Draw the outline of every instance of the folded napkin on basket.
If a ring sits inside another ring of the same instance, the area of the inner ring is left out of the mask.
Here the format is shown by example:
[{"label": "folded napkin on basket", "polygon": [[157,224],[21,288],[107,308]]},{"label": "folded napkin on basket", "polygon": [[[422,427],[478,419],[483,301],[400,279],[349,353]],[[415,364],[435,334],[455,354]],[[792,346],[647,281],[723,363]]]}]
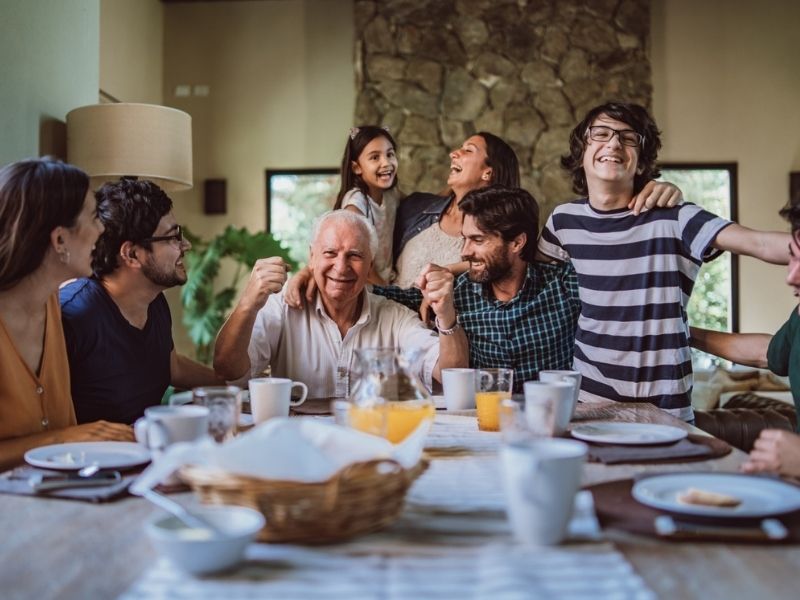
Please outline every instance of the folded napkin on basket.
[{"label": "folded napkin on basket", "polygon": [[426,420],[401,444],[395,446],[385,439],[326,422],[292,418],[270,419],[224,444],[217,444],[208,439],[192,443],[181,443],[170,446],[162,456],[148,467],[131,487],[131,492],[137,494],[154,487],[184,465],[206,466],[241,475],[265,479],[305,482],[323,482],[349,464],[377,459],[394,459],[406,469],[415,466],[421,457],[430,422]]}]

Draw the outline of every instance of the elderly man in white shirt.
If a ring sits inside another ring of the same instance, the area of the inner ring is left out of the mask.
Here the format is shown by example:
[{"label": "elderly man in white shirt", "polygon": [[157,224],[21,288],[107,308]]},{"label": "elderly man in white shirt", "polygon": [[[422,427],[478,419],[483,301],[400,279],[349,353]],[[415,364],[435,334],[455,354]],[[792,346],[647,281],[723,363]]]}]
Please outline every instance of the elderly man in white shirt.
[{"label": "elderly man in white shirt", "polygon": [[441,368],[467,367],[469,359],[467,338],[457,322],[453,299],[453,275],[445,270],[429,270],[421,275],[422,292],[435,313],[439,335],[426,328],[414,311],[367,291],[365,287],[378,243],[375,232],[366,219],[350,211],[339,210],[323,214],[314,224],[309,262],[318,291],[316,302],[308,304],[302,310],[290,309],[285,303],[282,290],[287,277],[286,266],[280,258],[264,258],[257,262],[241,299],[219,333],[215,346],[214,369],[229,381],[246,382],[248,378],[257,376],[270,364],[273,376],[286,377],[307,383],[310,397],[346,396],[349,392],[349,373],[354,361],[354,349],[395,346],[403,350],[420,349],[423,354],[418,375],[430,390],[433,378],[441,382]]}]

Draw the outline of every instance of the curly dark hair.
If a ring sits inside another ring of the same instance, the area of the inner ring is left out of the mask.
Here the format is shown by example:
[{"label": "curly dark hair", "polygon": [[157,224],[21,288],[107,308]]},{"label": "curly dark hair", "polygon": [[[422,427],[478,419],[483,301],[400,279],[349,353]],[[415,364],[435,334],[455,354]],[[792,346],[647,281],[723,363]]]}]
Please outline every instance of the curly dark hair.
[{"label": "curly dark hair", "polygon": [[495,185],[469,191],[460,202],[459,207],[464,214],[474,217],[480,230],[489,233],[498,233],[507,243],[522,233],[528,234],[527,241],[521,252],[521,257],[528,262],[533,262],[536,252],[539,227],[539,209],[537,201],[529,192],[520,188],[511,188]]},{"label": "curly dark hair", "polygon": [[58,226],[70,228],[74,226],[83,207],[89,187],[89,177],[81,169],[51,157],[24,160],[9,164],[0,170],[0,290],[10,289],[41,266],[49,249],[51,232]]},{"label": "curly dark hair", "polygon": [[151,244],[141,241],[153,235],[162,217],[172,209],[172,201],[160,187],[150,181],[142,180],[123,179],[117,182],[107,183],[96,192],[98,216],[106,229],[96,243],[93,255],[93,271],[98,278],[112,273],[119,265],[118,257],[122,244],[126,241],[134,242],[150,250]]},{"label": "curly dark hair", "polygon": [[789,204],[779,211],[780,216],[787,220],[790,224],[792,234],[796,239],[800,233],[800,205],[794,204]]},{"label": "curly dark hair", "polygon": [[654,120],[643,106],[633,103],[609,102],[591,109],[584,118],[570,133],[570,153],[561,157],[561,165],[572,177],[574,191],[583,196],[589,195],[583,164],[583,157],[587,142],[588,129],[597,117],[604,115],[627,124],[644,138],[638,158],[637,173],[634,178],[634,194],[639,193],[646,183],[660,176],[660,170],[656,163],[658,152],[661,147],[660,133]]}]

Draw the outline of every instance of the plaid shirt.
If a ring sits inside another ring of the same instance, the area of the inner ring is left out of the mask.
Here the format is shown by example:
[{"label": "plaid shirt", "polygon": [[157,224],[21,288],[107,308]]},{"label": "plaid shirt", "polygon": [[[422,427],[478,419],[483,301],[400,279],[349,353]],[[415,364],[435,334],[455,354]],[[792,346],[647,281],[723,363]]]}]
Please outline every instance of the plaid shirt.
[{"label": "plaid shirt", "polygon": [[[507,367],[515,370],[514,391],[522,391],[524,381],[536,379],[540,370],[555,369],[571,369],[572,363],[575,331],[580,308],[577,279],[574,269],[569,262],[553,264],[535,262],[529,264],[526,278],[518,294],[507,303],[494,299],[490,286],[471,282],[465,272],[456,279],[454,287],[454,299],[459,321],[469,340],[471,366],[477,368]],[[421,291],[415,288],[382,287],[374,286],[373,292],[396,301],[414,310],[418,310],[423,298]]]}]

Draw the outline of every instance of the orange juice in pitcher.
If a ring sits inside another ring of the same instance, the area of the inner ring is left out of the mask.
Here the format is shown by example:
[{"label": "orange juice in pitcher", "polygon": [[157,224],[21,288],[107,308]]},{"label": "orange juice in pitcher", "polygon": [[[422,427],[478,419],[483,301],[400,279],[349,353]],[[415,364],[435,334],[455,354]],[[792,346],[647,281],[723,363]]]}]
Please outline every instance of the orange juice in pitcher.
[{"label": "orange juice in pitcher", "polygon": [[414,361],[420,357],[418,351],[402,352],[394,348],[357,349],[355,353],[359,361],[351,376],[355,382],[349,399],[350,405],[347,421],[350,426],[363,431],[385,437],[393,443],[400,443],[425,419],[434,419],[435,408],[426,389],[417,376]]}]

